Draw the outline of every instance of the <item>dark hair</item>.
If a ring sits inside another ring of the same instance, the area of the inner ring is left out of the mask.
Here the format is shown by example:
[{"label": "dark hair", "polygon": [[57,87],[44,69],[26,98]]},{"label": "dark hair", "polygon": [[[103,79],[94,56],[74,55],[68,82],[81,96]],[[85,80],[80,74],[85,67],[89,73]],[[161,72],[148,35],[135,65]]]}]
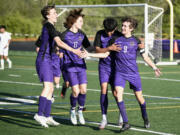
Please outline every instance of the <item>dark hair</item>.
[{"label": "dark hair", "polygon": [[104,29],[108,32],[110,32],[116,29],[117,25],[118,25],[117,21],[113,18],[109,18],[111,17],[107,18],[103,21],[103,23]]},{"label": "dark hair", "polygon": [[82,10],[84,9],[75,9],[70,11],[68,16],[66,17],[66,21],[64,23],[64,27],[69,29],[69,28],[73,27],[72,26],[80,16],[82,17],[86,16],[80,12],[84,11]]},{"label": "dark hair", "polygon": [[6,26],[4,25],[0,25],[0,29],[4,28],[6,31]]},{"label": "dark hair", "polygon": [[137,28],[138,24],[137,20],[133,18],[129,17],[124,17],[124,19],[123,17],[121,21],[123,22],[121,23],[125,22],[129,22],[130,24],[130,26],[129,27],[134,29]]},{"label": "dark hair", "polygon": [[47,15],[49,15],[49,12],[50,10],[55,8],[55,5],[48,5],[42,8],[44,9],[41,9],[41,13],[44,19],[47,20]]}]

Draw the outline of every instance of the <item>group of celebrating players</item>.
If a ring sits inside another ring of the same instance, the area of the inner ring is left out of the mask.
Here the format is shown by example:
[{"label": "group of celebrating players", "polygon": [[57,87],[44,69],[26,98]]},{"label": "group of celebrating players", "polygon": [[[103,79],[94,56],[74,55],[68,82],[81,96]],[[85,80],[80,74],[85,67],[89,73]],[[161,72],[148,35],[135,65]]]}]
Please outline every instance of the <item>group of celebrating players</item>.
[{"label": "group of celebrating players", "polygon": [[[161,72],[150,59],[145,52],[144,46],[139,39],[132,35],[133,30],[137,27],[137,22],[135,19],[128,17],[122,19],[121,33],[117,29],[118,24],[116,20],[112,18],[106,18],[103,22],[104,29],[97,32],[94,42],[96,53],[89,53],[85,50],[90,47],[90,43],[86,35],[82,30],[84,13],[82,15],[82,9],[75,9],[70,11],[64,23],[66,30],[62,33],[57,32],[54,25],[57,21],[57,14],[54,6],[45,6],[41,11],[44,20],[41,36],[41,40],[36,61],[36,68],[40,81],[43,82],[43,89],[39,99],[38,113],[34,117],[35,120],[45,127],[49,125],[59,126],[59,123],[54,120],[50,114],[51,110],[52,98],[54,89],[53,82],[59,82],[54,78],[56,77],[60,78],[61,70],[66,83],[67,81],[72,89],[72,93],[70,96],[70,102],[71,106],[70,113],[70,120],[73,125],[77,125],[77,118],[76,114],[77,112],[80,124],[85,125],[85,120],[83,116],[83,109],[85,104],[87,89],[87,85],[86,64],[84,58],[89,57],[95,57],[100,58],[99,63],[99,78],[101,89],[100,101],[102,117],[102,120],[99,126],[100,129],[104,129],[108,123],[107,118],[108,98],[107,94],[108,84],[110,84],[113,95],[117,103],[119,110],[119,118],[118,123],[122,128],[119,130],[124,131],[130,128],[130,124],[128,122],[125,105],[123,99],[123,94],[126,81],[128,81],[131,89],[132,89],[140,106],[145,128],[149,128],[150,124],[146,110],[146,103],[144,97],[143,99],[141,81],[136,62],[137,52],[139,50],[141,55],[146,63],[153,68],[156,76],[160,76]],[[76,109],[77,102],[79,106],[77,110]]]}]

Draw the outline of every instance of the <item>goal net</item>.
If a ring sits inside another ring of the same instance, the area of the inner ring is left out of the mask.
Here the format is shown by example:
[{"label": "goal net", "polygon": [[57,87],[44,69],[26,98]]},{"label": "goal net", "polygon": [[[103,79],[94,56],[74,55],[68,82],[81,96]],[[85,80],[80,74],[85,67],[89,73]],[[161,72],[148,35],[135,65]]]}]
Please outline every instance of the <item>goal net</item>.
[{"label": "goal net", "polygon": [[149,4],[117,4],[115,5],[56,5],[56,9],[59,16],[58,18],[58,22],[56,24],[56,28],[61,32],[65,30],[63,23],[64,22],[68,12],[69,11],[75,8],[83,8],[83,14],[85,14],[84,21],[83,30],[91,41],[93,41],[96,33],[98,30],[103,29],[103,20],[108,17],[112,17],[116,19],[118,23],[118,28],[121,32],[121,18],[127,16],[135,18],[138,22],[138,28],[134,31],[134,35],[140,39],[145,45],[145,51],[155,62],[160,61],[161,61],[162,55],[162,21],[163,9],[158,7],[147,5]]}]

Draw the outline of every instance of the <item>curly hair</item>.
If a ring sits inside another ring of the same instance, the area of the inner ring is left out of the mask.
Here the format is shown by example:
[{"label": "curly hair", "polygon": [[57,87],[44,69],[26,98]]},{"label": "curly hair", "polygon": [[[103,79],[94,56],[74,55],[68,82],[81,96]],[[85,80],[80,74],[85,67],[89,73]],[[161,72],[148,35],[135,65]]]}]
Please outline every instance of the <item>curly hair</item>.
[{"label": "curly hair", "polygon": [[69,28],[73,27],[72,26],[80,16],[82,17],[86,16],[80,12],[84,11],[82,10],[84,9],[75,9],[70,11],[68,16],[66,17],[66,21],[64,23],[64,27],[69,29]]},{"label": "curly hair", "polygon": [[121,23],[125,22],[129,22],[130,24],[130,26],[129,27],[134,29],[137,28],[138,24],[137,20],[133,18],[129,17],[124,17],[124,19],[123,17],[121,21],[123,22]]},{"label": "curly hair", "polygon": [[111,32],[111,31],[115,30],[118,25],[117,21],[113,18],[109,17],[107,18],[103,21],[103,25],[105,29],[107,32]]}]

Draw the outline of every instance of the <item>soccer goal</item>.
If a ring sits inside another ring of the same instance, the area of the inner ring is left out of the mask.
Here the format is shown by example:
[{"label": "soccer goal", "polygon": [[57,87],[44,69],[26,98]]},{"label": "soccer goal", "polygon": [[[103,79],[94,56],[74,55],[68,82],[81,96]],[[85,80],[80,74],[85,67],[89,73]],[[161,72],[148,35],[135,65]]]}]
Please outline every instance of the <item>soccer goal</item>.
[{"label": "soccer goal", "polygon": [[111,17],[115,18],[118,22],[119,26],[118,27],[120,31],[121,25],[121,18],[128,16],[132,17],[138,20],[138,28],[134,31],[134,35],[140,39],[145,45],[145,51],[156,63],[160,61],[162,61],[162,20],[163,12],[164,12],[163,8],[153,6],[146,4],[116,4],[114,5],[56,5],[56,8],[59,16],[58,18],[58,22],[56,26],[58,30],[63,31],[65,30],[63,23],[65,20],[66,15],[67,17],[67,11],[71,10],[75,8],[83,8],[83,13],[85,14],[83,30],[88,36],[90,40],[94,41],[93,40],[97,31],[103,28],[102,24],[104,19],[107,17]]}]

